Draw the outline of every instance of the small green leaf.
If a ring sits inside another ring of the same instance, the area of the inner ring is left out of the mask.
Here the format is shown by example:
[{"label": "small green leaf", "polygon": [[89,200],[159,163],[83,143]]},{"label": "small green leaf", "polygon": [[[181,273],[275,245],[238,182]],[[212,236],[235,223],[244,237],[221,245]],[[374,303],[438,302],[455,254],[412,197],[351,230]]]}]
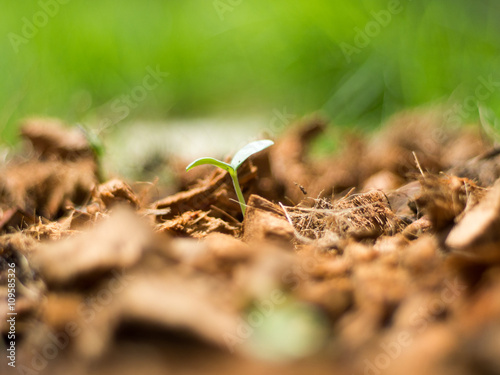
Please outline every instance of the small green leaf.
[{"label": "small green leaf", "polygon": [[243,216],[245,216],[246,206],[245,201],[238,179],[237,172],[237,168],[250,156],[274,144],[275,143],[267,139],[250,143],[237,152],[230,164],[208,157],[201,158],[196,160],[186,167],[186,171],[188,171],[194,167],[205,164],[209,164],[214,165],[228,172],[233,182],[234,187],[240,206]]},{"label": "small green leaf", "polygon": [[246,159],[252,155],[263,150],[268,147],[274,144],[274,142],[270,140],[258,140],[260,141],[255,141],[248,144],[241,149],[236,153],[232,159],[230,164],[236,171]]},{"label": "small green leaf", "polygon": [[226,163],[213,158],[207,157],[203,157],[205,158],[200,158],[196,160],[190,164],[186,167],[186,171],[188,171],[193,168],[200,165],[208,164],[216,166],[221,168],[229,172],[233,170],[232,166]]}]

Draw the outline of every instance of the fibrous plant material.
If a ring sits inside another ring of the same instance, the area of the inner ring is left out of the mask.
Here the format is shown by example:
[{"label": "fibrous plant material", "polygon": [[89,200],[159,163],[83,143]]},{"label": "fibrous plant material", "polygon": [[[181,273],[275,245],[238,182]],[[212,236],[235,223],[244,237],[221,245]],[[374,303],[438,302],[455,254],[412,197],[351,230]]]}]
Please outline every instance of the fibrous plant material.
[{"label": "fibrous plant material", "polygon": [[61,122],[53,120],[27,120],[21,129],[21,133],[27,142],[30,150],[30,158],[15,158],[2,166],[0,176],[0,206],[13,205],[32,216],[42,216],[48,219],[56,219],[60,217],[66,206],[84,204],[90,197],[90,193],[97,181],[97,167],[95,159],[85,138],[78,130],[64,127]]},{"label": "fibrous plant material", "polygon": [[484,187],[492,185],[500,175],[500,148],[496,147],[473,158],[462,164],[457,165],[448,171],[449,174],[464,177],[476,181],[478,185]]},{"label": "fibrous plant material", "polygon": [[279,243],[289,245],[294,236],[294,231],[279,206],[263,198],[256,195],[252,195],[249,200],[247,214],[244,223],[244,230],[242,238],[246,242],[264,242]]},{"label": "fibrous plant material", "polygon": [[465,211],[470,209],[476,205],[485,193],[485,189],[477,186],[474,182],[466,178],[459,178],[455,176],[445,176],[439,177],[432,175],[424,175],[419,179],[422,186],[421,194],[416,200],[417,209],[428,215],[434,230],[441,230],[459,221]]},{"label": "fibrous plant material", "polygon": [[230,224],[219,218],[215,218],[208,215],[208,212],[199,210],[195,211],[188,211],[172,219],[166,221],[156,226],[156,231],[176,236],[188,236],[196,238],[202,238],[213,232],[223,233],[235,235],[239,230],[239,225]]},{"label": "fibrous plant material", "polygon": [[[90,230],[51,244],[40,244],[33,253],[34,261],[47,282],[57,284],[66,284],[76,281],[88,282],[96,279],[96,275],[106,274],[113,270],[129,266],[141,257],[142,252],[150,242],[150,229],[129,208],[117,208],[107,217],[103,218]],[[54,258],[58,258],[59,262],[53,262]]]},{"label": "fibrous plant material", "polygon": [[138,199],[130,186],[123,181],[117,179],[113,179],[96,187],[93,192],[94,199],[105,208],[110,208],[115,205],[120,204],[125,204],[137,209],[140,207],[140,203]]},{"label": "fibrous plant material", "polygon": [[63,161],[51,160],[47,161],[31,160],[20,163],[12,163],[2,169],[0,173],[0,204],[8,205],[14,203],[23,210],[29,213],[43,216],[49,219],[57,218],[66,205],[83,203],[90,198],[90,192],[97,180],[95,176],[95,166],[93,160],[83,159],[78,161]]},{"label": "fibrous plant material", "polygon": [[[319,124],[304,128],[267,151],[239,167],[238,176],[248,206],[242,223],[240,208],[228,171],[215,169],[193,186],[193,180],[181,192],[158,185],[159,200],[151,205],[122,180],[86,185],[85,199],[73,199],[74,176],[83,175],[81,169],[49,178],[51,185],[41,186],[45,175],[27,167],[70,166],[90,159],[69,160],[53,150],[67,150],[55,137],[47,152],[26,153],[39,155],[26,162],[7,163],[11,194],[20,186],[15,201],[4,194],[0,207],[0,298],[9,299],[8,268],[14,262],[16,271],[16,333],[17,365],[22,373],[56,375],[77,372],[102,374],[171,373],[188,374],[194,371],[222,375],[238,373],[329,374],[446,374],[497,373],[500,366],[497,348],[500,336],[500,192],[498,184],[483,183],[500,177],[493,162],[464,163],[471,149],[459,156],[454,153],[462,150],[445,134],[430,142],[430,155],[423,157],[430,134],[423,118],[389,138],[371,160],[349,145],[323,165],[306,154],[308,135],[314,134]],[[449,174],[450,159],[468,165],[468,176]],[[283,206],[293,188],[300,200],[311,193],[315,198],[298,205]],[[58,212],[52,217],[38,217],[53,197]],[[327,199],[332,191],[342,191],[347,185],[356,189],[339,199]],[[3,339],[9,334],[9,322],[1,318],[0,329]],[[0,358],[0,373],[9,374],[11,369]],[[8,313],[8,304],[0,304],[0,318]],[[309,184],[299,179],[301,173],[314,180]],[[417,169],[411,151],[415,150],[421,168]],[[485,166],[488,173],[475,180]],[[380,190],[364,192],[370,186],[377,186]],[[448,174],[431,173],[436,167]]]},{"label": "fibrous plant material", "polygon": [[0,213],[0,230],[2,233],[5,232],[20,230],[28,227],[36,222],[34,215],[29,214],[25,211],[19,208],[7,208]]},{"label": "fibrous plant material", "polygon": [[361,194],[349,195],[337,201],[332,201],[325,198],[315,199],[314,207],[286,207],[286,211],[294,227],[301,236],[310,239],[319,239],[333,233],[340,238],[352,237],[357,238],[375,238],[383,234],[392,235],[402,230],[405,225],[392,211],[385,195],[380,190]]},{"label": "fibrous plant material", "polygon": [[458,223],[450,232],[445,241],[446,246],[456,253],[479,260],[500,260],[500,182],[498,181],[490,191],[489,191],[481,202],[468,211]]}]

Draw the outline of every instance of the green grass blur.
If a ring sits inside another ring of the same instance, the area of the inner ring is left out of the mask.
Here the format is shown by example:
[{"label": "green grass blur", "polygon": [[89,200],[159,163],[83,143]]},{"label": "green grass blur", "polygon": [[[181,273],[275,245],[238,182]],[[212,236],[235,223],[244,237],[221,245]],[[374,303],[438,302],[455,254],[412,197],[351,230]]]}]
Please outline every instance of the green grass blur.
[{"label": "green grass blur", "polygon": [[[386,25],[373,26],[374,13],[387,10],[393,0],[340,1],[328,0],[234,0],[206,1],[186,0],[110,1],[89,2],[70,0],[56,11],[16,53],[11,40],[13,33],[23,37],[23,25],[43,10],[39,1],[3,2],[0,24],[0,70],[3,74],[0,89],[0,135],[5,143],[15,142],[18,120],[29,115],[46,115],[59,117],[71,122],[95,122],[109,115],[109,105],[141,84],[149,66],[170,73],[156,89],[147,92],[145,99],[134,102],[127,119],[164,120],[172,117],[243,116],[258,114],[271,117],[274,109],[285,110],[298,116],[317,110],[322,111],[339,125],[375,126],[395,111],[427,103],[452,101],[461,104],[469,94],[477,100],[475,90],[482,78],[499,82],[500,2],[493,0],[400,1],[401,12],[392,15]],[[356,48],[355,39],[371,23],[371,35],[366,45],[347,59],[342,50],[343,42]],[[496,86],[481,100],[496,113],[500,113],[500,87]],[[460,117],[465,121],[477,118],[477,110],[466,110]],[[226,13],[218,12],[215,5],[226,6]],[[57,0],[42,0],[43,4]]]}]

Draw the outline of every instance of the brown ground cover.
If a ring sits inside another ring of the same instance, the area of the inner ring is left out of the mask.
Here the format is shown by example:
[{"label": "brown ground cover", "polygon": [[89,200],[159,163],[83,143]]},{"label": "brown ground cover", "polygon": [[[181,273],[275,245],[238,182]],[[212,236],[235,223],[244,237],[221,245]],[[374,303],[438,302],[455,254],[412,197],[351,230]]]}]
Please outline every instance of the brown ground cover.
[{"label": "brown ground cover", "polygon": [[[440,113],[415,111],[398,115],[372,137],[350,134],[337,153],[317,161],[307,153],[313,138],[324,131],[325,121],[316,117],[303,119],[275,140],[276,145],[250,158],[238,172],[248,211],[243,219],[228,172],[208,167],[199,172],[178,174],[178,193],[158,198],[155,184],[127,183],[119,179],[99,181],[98,165],[84,134],[48,120],[29,120],[21,127],[26,147],[0,167],[0,327],[5,347],[0,358],[2,373],[41,374],[236,374],[274,373],[291,374],[488,374],[500,371],[500,174],[500,152],[471,127],[447,129]],[[15,263],[16,369],[8,366],[7,352],[9,341],[8,268]]]}]

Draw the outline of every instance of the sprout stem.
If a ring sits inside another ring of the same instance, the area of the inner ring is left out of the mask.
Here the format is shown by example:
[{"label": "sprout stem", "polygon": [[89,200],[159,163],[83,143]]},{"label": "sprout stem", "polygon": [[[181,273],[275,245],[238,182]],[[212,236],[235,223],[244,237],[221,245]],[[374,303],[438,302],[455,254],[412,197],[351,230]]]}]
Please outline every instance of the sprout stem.
[{"label": "sprout stem", "polygon": [[274,144],[272,140],[261,140],[259,141],[251,142],[238,151],[233,157],[230,163],[228,163],[209,157],[199,158],[186,167],[186,171],[188,171],[194,167],[205,164],[209,164],[214,165],[228,172],[231,177],[243,216],[245,216],[246,208],[245,200],[238,180],[237,169],[252,155]]},{"label": "sprout stem", "polygon": [[229,173],[232,179],[234,187],[235,190],[238,198],[243,217],[245,216],[246,205],[245,200],[240,187],[236,170],[229,170]]}]

